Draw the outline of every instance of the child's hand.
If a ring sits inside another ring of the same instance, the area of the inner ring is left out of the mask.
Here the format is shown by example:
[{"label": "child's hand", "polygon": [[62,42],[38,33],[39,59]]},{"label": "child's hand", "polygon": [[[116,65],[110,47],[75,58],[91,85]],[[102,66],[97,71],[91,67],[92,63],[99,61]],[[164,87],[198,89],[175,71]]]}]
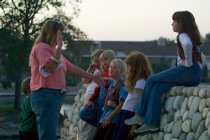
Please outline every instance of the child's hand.
[{"label": "child's hand", "polygon": [[181,61],[181,65],[185,66],[186,63],[184,62],[187,60],[184,59],[182,60]]},{"label": "child's hand", "polygon": [[97,63],[92,63],[89,65],[88,72],[89,72],[93,73],[98,65]]},{"label": "child's hand", "polygon": [[84,108],[86,108],[94,104],[93,103],[92,101],[88,101],[84,106]]},{"label": "child's hand", "polygon": [[91,63],[89,67],[94,68],[95,69],[98,65],[99,64],[92,62],[94,63]]},{"label": "child's hand", "polygon": [[133,125],[128,134],[127,139],[133,139],[134,134],[134,130],[137,129],[137,125]]},{"label": "child's hand", "polygon": [[102,126],[103,128],[110,124],[111,119],[108,117],[103,121]]}]

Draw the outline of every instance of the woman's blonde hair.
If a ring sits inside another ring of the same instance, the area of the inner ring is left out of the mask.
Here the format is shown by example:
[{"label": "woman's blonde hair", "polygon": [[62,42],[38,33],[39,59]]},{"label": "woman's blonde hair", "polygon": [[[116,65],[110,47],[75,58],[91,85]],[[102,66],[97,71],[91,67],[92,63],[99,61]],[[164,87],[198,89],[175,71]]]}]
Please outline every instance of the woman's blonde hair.
[{"label": "woman's blonde hair", "polygon": [[125,76],[127,69],[126,63],[122,60],[120,59],[113,59],[111,62],[116,64],[117,67],[120,71],[122,77]]},{"label": "woman's blonde hair", "polygon": [[128,70],[126,74],[126,79],[125,83],[126,87],[130,93],[131,92],[135,89],[134,88],[135,84],[137,80],[141,79],[145,79],[146,80],[152,73],[152,68],[150,63],[147,57],[141,52],[137,51],[133,51],[126,57],[125,62],[127,64]]},{"label": "woman's blonde hair", "polygon": [[64,25],[58,20],[47,20],[44,24],[40,32],[40,33],[36,39],[34,43],[34,45],[41,42],[44,43],[49,44],[51,46],[53,45],[55,41],[57,36],[57,33],[60,29],[61,33],[64,29]]}]

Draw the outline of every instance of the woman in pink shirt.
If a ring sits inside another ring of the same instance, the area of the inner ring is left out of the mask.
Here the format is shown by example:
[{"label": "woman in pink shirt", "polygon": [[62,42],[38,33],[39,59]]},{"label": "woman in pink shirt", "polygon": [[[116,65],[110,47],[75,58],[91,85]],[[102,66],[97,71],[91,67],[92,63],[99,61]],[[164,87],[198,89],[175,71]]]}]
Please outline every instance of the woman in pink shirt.
[{"label": "woman in pink shirt", "polygon": [[62,54],[62,46],[63,44],[61,32],[64,30],[64,25],[60,21],[56,20],[48,20],[43,26],[39,35],[35,41],[33,47],[31,51],[29,60],[31,68],[31,83],[30,83],[32,94],[31,101],[32,109],[36,115],[38,131],[39,136],[39,140],[56,140],[56,128],[58,123],[60,111],[64,98],[64,94],[63,90],[66,86],[65,78],[67,73],[71,73],[71,74],[90,79],[94,81],[99,84],[101,83],[99,76],[95,75],[95,76],[70,63]]}]

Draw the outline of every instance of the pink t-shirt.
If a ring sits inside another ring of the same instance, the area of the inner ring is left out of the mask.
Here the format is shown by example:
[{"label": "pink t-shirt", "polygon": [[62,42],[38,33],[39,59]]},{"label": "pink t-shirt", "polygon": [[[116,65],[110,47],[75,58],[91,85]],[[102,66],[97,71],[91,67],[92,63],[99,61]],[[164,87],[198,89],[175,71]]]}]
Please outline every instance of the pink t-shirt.
[{"label": "pink t-shirt", "polygon": [[40,67],[44,68],[43,67],[50,61],[51,55],[52,57],[55,53],[55,50],[48,45],[49,44],[41,43],[37,43],[32,49],[29,59],[31,67],[31,84],[30,82],[31,89],[32,91],[37,90],[41,88],[60,89],[64,89],[66,86],[66,80],[65,82],[66,73],[71,70],[70,69],[72,65],[67,59],[62,56],[61,58],[62,64],[61,62],[60,67],[57,68],[55,72],[51,73],[50,75],[46,77],[42,75],[40,71]]}]

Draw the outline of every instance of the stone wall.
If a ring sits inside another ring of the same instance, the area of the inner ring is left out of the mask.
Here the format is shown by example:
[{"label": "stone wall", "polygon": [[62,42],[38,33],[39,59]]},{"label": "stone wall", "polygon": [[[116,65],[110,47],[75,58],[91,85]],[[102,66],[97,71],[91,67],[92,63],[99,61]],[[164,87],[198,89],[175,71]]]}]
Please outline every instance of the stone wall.
[{"label": "stone wall", "polygon": [[72,107],[71,110],[64,111],[67,116],[67,118],[65,119],[63,123],[63,127],[61,129],[61,140],[77,140],[77,124],[79,119],[78,112],[79,112],[81,107],[83,106],[84,102],[84,97],[86,89],[85,85],[84,87],[83,85],[81,89],[80,89],[75,97],[75,102]]},{"label": "stone wall", "polygon": [[[167,93],[165,97],[163,97],[164,101],[165,101],[162,109],[162,114],[161,121],[160,132],[155,134],[150,134],[142,136],[137,136],[134,140],[210,140],[210,86],[200,86],[194,87],[174,87]],[[83,104],[83,98],[85,90],[85,87],[82,87],[79,91],[77,96],[75,98],[75,102],[71,110],[68,114],[68,118],[64,122],[64,126],[61,130],[61,138],[64,140],[71,140],[76,139],[77,124],[78,118],[78,112]]]}]

